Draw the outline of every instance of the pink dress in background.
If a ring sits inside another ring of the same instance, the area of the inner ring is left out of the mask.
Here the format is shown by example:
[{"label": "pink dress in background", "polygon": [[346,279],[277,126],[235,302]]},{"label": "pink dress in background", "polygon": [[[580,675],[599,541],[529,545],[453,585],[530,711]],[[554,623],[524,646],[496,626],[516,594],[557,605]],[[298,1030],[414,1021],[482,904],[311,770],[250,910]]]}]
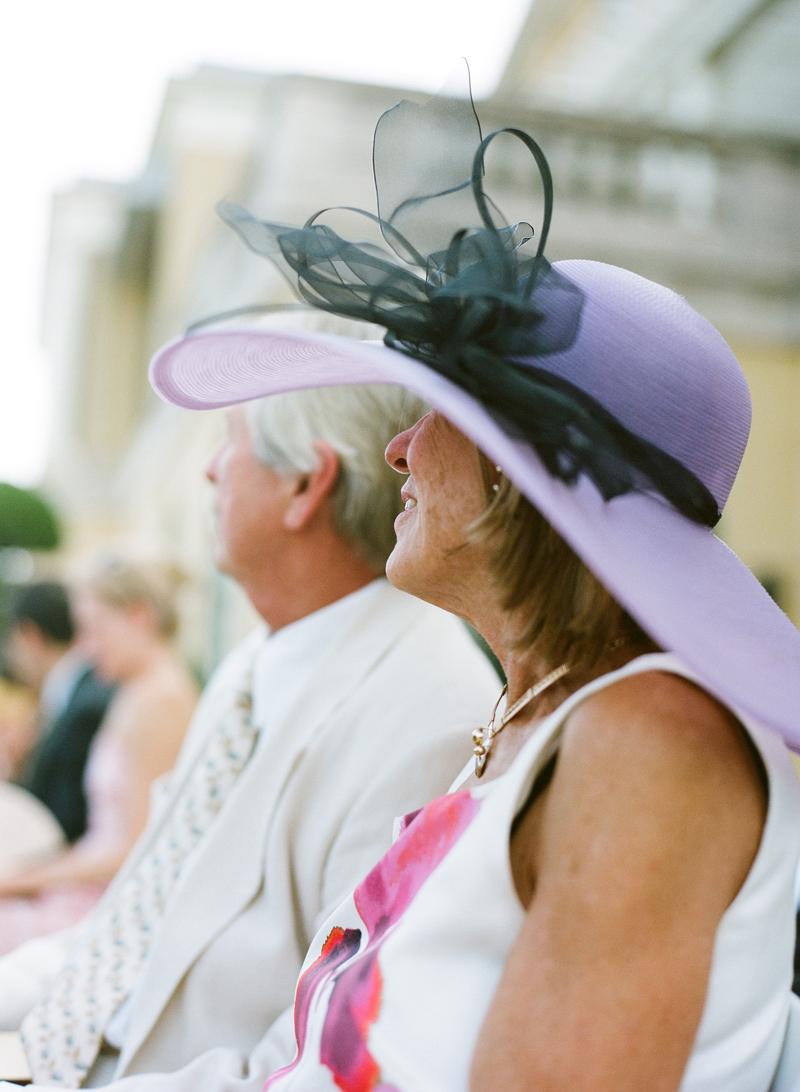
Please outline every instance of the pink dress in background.
[{"label": "pink dress in background", "polygon": [[[0,955],[5,954],[25,941],[70,927],[86,915],[103,893],[106,885],[98,883],[71,883],[57,886],[40,895],[28,898],[16,897],[0,898]],[[124,750],[113,736],[100,733],[93,744],[85,774],[85,784],[88,803],[89,829],[73,848],[93,849],[104,844],[119,845],[127,832],[121,829],[119,800],[127,791]]]}]

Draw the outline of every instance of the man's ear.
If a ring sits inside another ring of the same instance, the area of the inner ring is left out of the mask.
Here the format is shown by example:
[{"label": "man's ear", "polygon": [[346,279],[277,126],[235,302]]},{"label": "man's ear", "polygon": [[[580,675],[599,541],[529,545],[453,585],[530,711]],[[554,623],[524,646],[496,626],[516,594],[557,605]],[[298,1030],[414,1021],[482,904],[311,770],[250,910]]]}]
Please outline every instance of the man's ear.
[{"label": "man's ear", "polygon": [[339,457],[330,444],[323,440],[315,440],[314,445],[317,455],[317,464],[311,472],[297,476],[294,491],[284,512],[283,522],[286,529],[295,531],[303,529],[313,520],[333,491],[339,475]]}]

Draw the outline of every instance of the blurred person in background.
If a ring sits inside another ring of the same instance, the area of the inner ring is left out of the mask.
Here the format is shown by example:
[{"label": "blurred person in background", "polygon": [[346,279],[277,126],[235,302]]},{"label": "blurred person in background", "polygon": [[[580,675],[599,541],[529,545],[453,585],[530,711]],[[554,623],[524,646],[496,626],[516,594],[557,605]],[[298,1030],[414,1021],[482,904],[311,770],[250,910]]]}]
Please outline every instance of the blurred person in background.
[{"label": "blurred person in background", "polygon": [[0,1027],[19,1026],[34,1077],[43,1084],[100,1087],[119,1077],[127,1092],[259,1091],[265,1073],[285,1057],[292,1030],[277,1018],[291,1006],[295,980],[310,938],[327,912],[391,839],[393,820],[446,788],[460,763],[465,736],[487,712],[498,684],[494,671],[458,619],[393,589],[382,576],[401,502],[397,477],[382,459],[386,441],[420,413],[420,403],[400,390],[381,387],[306,391],[230,410],[228,433],[206,472],[215,489],[217,565],[240,584],[265,623],[231,652],[207,685],[169,788],[158,800],[147,830],[113,885],[76,936],[26,945],[0,962]]},{"label": "blurred person in background", "polygon": [[9,668],[0,665],[0,780],[6,779],[10,780],[20,775],[22,768],[36,741],[38,725],[37,716],[37,704],[33,691],[16,680]]},{"label": "blurred person in background", "polygon": [[84,784],[84,774],[90,748],[107,710],[112,693],[111,685],[99,678],[86,654],[77,646],[73,614],[66,586],[56,581],[41,581],[19,587],[11,599],[5,657],[15,678],[39,700],[33,742],[16,777],[17,787],[5,784],[0,795],[7,819],[0,844],[0,869],[7,873],[13,866],[19,867],[28,856],[54,851],[61,842],[73,843],[85,833],[87,824],[87,799]]},{"label": "blurred person in background", "polygon": [[[136,563],[116,558],[97,562],[81,582],[75,597],[80,653],[76,649],[66,662],[82,664],[84,655],[93,665],[106,686],[116,684],[116,692],[88,749],[84,772],[75,765],[70,774],[73,792],[82,783],[86,803],[85,828],[68,848],[0,877],[0,951],[7,951],[27,939],[65,927],[85,914],[114,875],[146,823],[151,784],[173,766],[196,702],[196,685],[171,645],[177,626],[175,571],[161,562]],[[56,765],[72,743],[67,733],[51,747],[49,736],[43,741]],[[12,634],[14,661],[21,664],[35,661],[29,650]],[[43,703],[52,699],[43,691]]]}]

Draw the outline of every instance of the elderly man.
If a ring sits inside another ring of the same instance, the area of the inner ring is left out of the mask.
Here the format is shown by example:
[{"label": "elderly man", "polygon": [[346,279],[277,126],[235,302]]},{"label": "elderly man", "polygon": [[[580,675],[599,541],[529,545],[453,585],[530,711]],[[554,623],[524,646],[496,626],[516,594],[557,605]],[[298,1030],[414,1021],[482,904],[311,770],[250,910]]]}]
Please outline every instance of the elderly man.
[{"label": "elderly man", "polygon": [[291,1004],[295,980],[309,940],[321,920],[390,843],[393,817],[418,807],[447,786],[469,752],[470,729],[484,718],[498,687],[493,672],[458,621],[391,588],[379,574],[393,542],[392,521],[399,507],[398,485],[382,459],[385,442],[414,419],[419,409],[404,392],[389,388],[342,388],[286,395],[229,411],[227,436],[207,472],[216,489],[217,564],[240,583],[267,626],[234,651],[208,686],[169,786],[130,860],[76,939],[58,973],[36,978],[52,960],[41,945],[0,962],[0,999],[16,993],[23,1041],[35,1082],[42,1086],[99,1087],[123,1077],[119,1092],[222,1092],[256,1089],[286,1051],[277,1016]]}]

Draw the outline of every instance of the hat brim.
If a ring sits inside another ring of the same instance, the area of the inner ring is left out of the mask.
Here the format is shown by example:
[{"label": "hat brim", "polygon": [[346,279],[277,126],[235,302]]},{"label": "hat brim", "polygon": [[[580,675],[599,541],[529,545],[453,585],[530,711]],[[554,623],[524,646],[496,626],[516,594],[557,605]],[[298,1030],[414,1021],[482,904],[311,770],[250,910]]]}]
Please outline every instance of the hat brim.
[{"label": "hat brim", "polygon": [[779,732],[790,746],[800,751],[800,634],[735,554],[708,529],[692,523],[659,498],[633,492],[606,502],[587,478],[570,487],[549,474],[530,445],[511,439],[474,398],[423,364],[381,344],[322,334],[255,327],[206,329],[168,343],[152,360],[150,376],[154,389],[167,402],[190,409],[213,409],[295,389],[347,384],[380,383],[401,385],[441,412],[475,442],[545,516],[608,589],[660,646],[681,656],[711,693],[728,705]]}]

